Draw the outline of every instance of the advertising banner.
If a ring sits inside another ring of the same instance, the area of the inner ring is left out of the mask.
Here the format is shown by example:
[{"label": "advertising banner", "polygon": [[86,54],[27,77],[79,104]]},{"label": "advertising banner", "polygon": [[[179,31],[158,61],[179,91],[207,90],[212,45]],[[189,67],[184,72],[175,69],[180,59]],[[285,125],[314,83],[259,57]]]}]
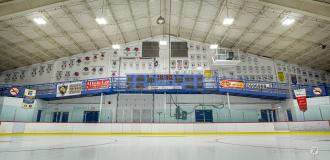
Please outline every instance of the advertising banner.
[{"label": "advertising banner", "polygon": [[104,89],[110,88],[110,80],[108,79],[99,79],[97,80],[87,80],[86,83],[86,89],[89,90]]},{"label": "advertising banner", "polygon": [[82,90],[82,82],[73,82],[69,83],[59,83],[57,86],[57,90],[56,97],[62,97],[69,96],[80,95]]},{"label": "advertising banner", "polygon": [[246,82],[246,88],[257,89],[262,89],[273,88],[273,85],[270,83],[265,83],[251,82]]},{"label": "advertising banner", "polygon": [[211,78],[212,76],[212,70],[204,70],[204,77],[207,78]]},{"label": "advertising banner", "polygon": [[298,105],[300,110],[303,112],[307,111],[307,102],[306,93],[306,89],[297,89],[299,90],[294,90],[295,95],[297,100]]},{"label": "advertising banner", "polygon": [[279,82],[285,82],[285,73],[283,72],[278,72],[278,78]]},{"label": "advertising banner", "polygon": [[240,80],[221,80],[220,83],[220,87],[225,88],[241,89],[244,89],[244,82]]},{"label": "advertising banner", "polygon": [[35,104],[36,90],[26,89],[25,89],[23,97],[23,102],[22,107],[25,109],[29,109],[33,108]]},{"label": "advertising banner", "polygon": [[313,91],[314,96],[319,96],[323,95],[323,89],[320,87],[315,87],[314,86]]}]

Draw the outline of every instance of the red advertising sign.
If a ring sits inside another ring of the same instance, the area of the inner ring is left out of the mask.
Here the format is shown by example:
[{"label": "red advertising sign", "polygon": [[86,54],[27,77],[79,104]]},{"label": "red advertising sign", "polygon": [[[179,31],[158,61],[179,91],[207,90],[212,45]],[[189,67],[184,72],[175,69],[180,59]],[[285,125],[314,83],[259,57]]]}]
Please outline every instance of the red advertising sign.
[{"label": "red advertising sign", "polygon": [[307,111],[307,105],[306,90],[304,89],[297,89],[299,90],[294,90],[295,95],[297,100],[298,105],[300,110],[303,112]]},{"label": "red advertising sign", "polygon": [[239,80],[221,80],[220,83],[220,87],[225,88],[229,88],[240,89],[244,89],[244,82]]},{"label": "red advertising sign", "polygon": [[87,80],[86,85],[86,89],[88,90],[103,89],[110,88],[110,80],[106,79],[101,79],[99,80]]}]

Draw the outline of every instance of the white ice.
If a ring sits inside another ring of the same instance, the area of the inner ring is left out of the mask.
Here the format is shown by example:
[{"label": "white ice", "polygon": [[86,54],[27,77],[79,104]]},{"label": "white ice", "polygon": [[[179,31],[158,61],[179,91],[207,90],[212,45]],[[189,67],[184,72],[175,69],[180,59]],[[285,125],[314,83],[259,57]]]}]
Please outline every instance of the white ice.
[{"label": "white ice", "polygon": [[[330,160],[330,136],[313,136],[291,135],[221,135],[217,136],[129,136],[125,137],[119,136],[35,136],[13,137],[0,137],[0,160],[187,160],[282,160]],[[310,152],[311,147],[318,147],[318,154],[314,157]]]}]

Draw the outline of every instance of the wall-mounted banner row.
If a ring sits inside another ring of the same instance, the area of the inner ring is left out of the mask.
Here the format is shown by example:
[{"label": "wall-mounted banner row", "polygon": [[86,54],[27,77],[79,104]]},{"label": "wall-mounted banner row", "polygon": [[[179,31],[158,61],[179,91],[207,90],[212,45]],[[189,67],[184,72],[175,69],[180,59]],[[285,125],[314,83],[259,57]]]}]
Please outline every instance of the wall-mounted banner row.
[{"label": "wall-mounted banner row", "polygon": [[68,96],[81,95],[82,87],[82,82],[73,82],[69,83],[61,83],[57,84],[57,88],[56,97],[63,97]]}]

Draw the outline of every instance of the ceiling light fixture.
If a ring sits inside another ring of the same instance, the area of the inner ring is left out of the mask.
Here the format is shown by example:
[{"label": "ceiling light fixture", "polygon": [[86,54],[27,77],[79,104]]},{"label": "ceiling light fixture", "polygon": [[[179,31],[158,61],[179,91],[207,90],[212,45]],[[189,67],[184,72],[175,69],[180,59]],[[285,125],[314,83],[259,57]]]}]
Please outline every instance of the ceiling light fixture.
[{"label": "ceiling light fixture", "polygon": [[234,21],[234,19],[232,18],[226,17],[223,21],[223,25],[228,26],[232,25]]},{"label": "ceiling light fixture", "polygon": [[234,20],[234,19],[229,16],[229,11],[228,7],[227,0],[226,0],[225,4],[226,10],[226,14],[227,12],[226,16],[223,21],[223,25],[225,26],[229,26],[233,24]]},{"label": "ceiling light fixture", "polygon": [[165,40],[160,40],[159,43],[159,45],[164,46],[168,45],[167,44],[167,41]]},{"label": "ceiling light fixture", "polygon": [[165,23],[165,19],[166,18],[162,17],[162,5],[161,7],[162,1],[160,0],[160,16],[157,18],[156,23],[159,24],[164,24]]},{"label": "ceiling light fixture", "polygon": [[95,19],[98,24],[101,25],[106,25],[107,24],[107,20],[103,17],[99,17]]},{"label": "ceiling light fixture", "polygon": [[156,21],[157,24],[164,24],[165,22],[165,21],[164,17],[160,16],[159,16]]},{"label": "ceiling light fixture", "polygon": [[118,44],[114,44],[113,43],[112,48],[116,50],[120,49],[120,45]]},{"label": "ceiling light fixture", "polygon": [[44,25],[47,24],[46,20],[40,17],[36,18],[33,18],[33,20],[36,24],[40,25]]},{"label": "ceiling light fixture", "polygon": [[218,48],[218,44],[211,44],[210,47],[210,49],[217,49]]},{"label": "ceiling light fixture", "polygon": [[282,22],[283,27],[284,26],[287,26],[292,25],[295,21],[295,19],[291,18],[285,18]]}]

